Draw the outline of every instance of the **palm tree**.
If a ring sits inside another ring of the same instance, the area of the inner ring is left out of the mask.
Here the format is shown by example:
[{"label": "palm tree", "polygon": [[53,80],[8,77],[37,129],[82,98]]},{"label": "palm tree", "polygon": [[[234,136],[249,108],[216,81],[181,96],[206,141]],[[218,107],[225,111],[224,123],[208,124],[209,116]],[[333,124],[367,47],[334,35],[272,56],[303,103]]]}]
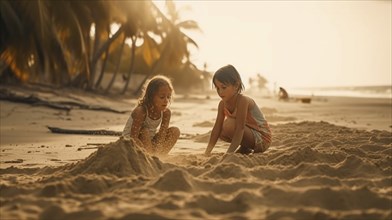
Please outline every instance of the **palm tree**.
[{"label": "palm tree", "polygon": [[183,63],[190,63],[188,46],[189,44],[194,45],[197,49],[198,47],[197,43],[191,38],[181,31],[185,29],[201,30],[196,22],[192,20],[180,21],[179,18],[179,12],[176,8],[175,3],[171,0],[166,0],[166,6],[168,10],[168,14],[169,18],[167,17],[154,5],[155,10],[162,19],[163,27],[165,27],[164,32],[160,35],[162,39],[162,43],[160,45],[160,54],[158,59],[155,59],[151,66],[150,72],[148,73],[135,92],[138,93],[149,77],[157,72],[158,69],[164,69],[177,68]]},{"label": "palm tree", "polygon": [[131,75],[133,71],[135,62],[136,44],[136,37],[132,37],[131,40],[132,40],[131,49],[131,58],[130,65],[127,76],[126,77],[126,82],[121,93],[121,94],[125,94],[126,90],[127,91],[131,77]]},{"label": "palm tree", "polygon": [[[95,75],[91,75],[90,68],[95,66],[91,59],[92,48],[90,34],[91,28],[94,23],[97,30],[96,35],[102,34],[101,27],[110,24],[108,8],[110,1],[101,0],[97,1],[58,1],[42,0],[38,1],[9,0],[5,1],[0,1],[1,18],[1,43],[0,56],[3,63],[10,68],[2,68],[5,69],[10,69],[20,80],[25,81],[40,80],[58,84],[65,84],[71,81],[80,81],[79,85],[85,85]],[[99,44],[99,38],[95,38],[94,46]]]},{"label": "palm tree", "polygon": [[1,15],[1,22],[2,26],[0,58],[21,81],[35,80],[47,77],[51,82],[60,83],[64,80],[68,80],[67,69],[68,69],[61,44],[60,39],[55,35],[55,31],[49,22],[51,14],[48,8],[50,2],[42,1],[0,1]]},{"label": "palm tree", "polygon": [[112,87],[117,75],[119,71],[119,69],[121,62],[122,57],[125,44],[126,38],[126,37],[123,33],[123,36],[121,40],[121,43],[119,51],[117,58],[117,61],[114,72],[110,81],[106,89],[105,88],[105,93],[109,93],[108,92],[111,88]]},{"label": "palm tree", "polygon": [[[128,61],[129,69],[127,76],[127,81],[123,89],[123,94],[128,87],[131,75],[134,71],[137,56],[141,54],[144,61],[151,69],[146,74],[146,79],[160,69],[169,68],[182,64],[184,60],[189,60],[188,44],[198,45],[181,31],[182,28],[198,28],[196,23],[191,21],[178,22],[178,17],[172,16],[177,12],[172,1],[167,2],[170,13],[170,19],[164,16],[151,1],[116,1],[98,0],[94,1],[48,0],[5,0],[0,2],[0,40],[1,76],[12,73],[21,81],[38,81],[52,83],[59,85],[75,85],[79,87],[90,89],[99,88],[103,75],[105,61],[116,49],[115,45],[119,38],[132,40]],[[119,28],[115,33],[110,33],[110,28],[113,23],[121,24]],[[96,75],[97,65],[103,65],[102,71],[96,82]],[[139,38],[144,42],[142,46],[136,48],[136,42]],[[90,33],[94,30],[93,37]]]},{"label": "palm tree", "polygon": [[[101,70],[98,78],[94,86],[94,90],[95,89],[99,88],[103,78],[106,66],[109,56],[109,52],[110,46],[108,46],[105,51],[102,60]],[[107,39],[111,38],[110,37],[110,27],[108,27],[107,35],[108,35]],[[98,45],[96,45],[95,44],[94,49],[98,47]],[[97,63],[96,61],[94,65],[97,65]],[[92,53],[95,54],[96,52]]]},{"label": "palm tree", "polygon": [[13,1],[1,1],[2,14],[1,21],[6,28],[5,32],[2,31],[2,45],[7,45],[1,51],[1,58],[19,78],[25,81],[39,80],[57,84],[65,84],[70,82],[73,76],[81,73],[85,74],[85,78],[89,78],[90,73],[88,64],[89,50],[89,32],[92,24],[91,11],[91,5],[86,1],[51,1],[47,0],[33,1],[28,1],[17,0]]},{"label": "palm tree", "polygon": [[90,48],[90,30],[93,23],[93,20],[91,16],[91,7],[87,1],[56,1],[58,2],[51,1],[50,8],[54,22],[54,26],[57,30],[56,34],[58,35],[61,40],[69,64],[72,68],[68,74],[72,76],[77,76],[72,79],[72,83],[77,86],[85,86],[86,80],[90,78],[89,54]]},{"label": "palm tree", "polygon": [[[115,21],[120,25],[116,33],[110,38],[94,53],[93,62],[97,63],[96,62],[102,55],[104,51],[108,51],[109,46],[115,41],[117,37],[123,36],[123,42],[128,39],[130,39],[134,42],[137,38],[137,36],[142,36],[141,32],[153,30],[157,28],[156,18],[152,15],[151,10],[152,1],[114,1],[113,4],[113,8],[116,8],[117,12],[116,13],[120,15],[116,17]],[[129,83],[131,73],[133,70],[134,57],[134,53],[136,49],[136,44],[132,43],[130,63],[131,63],[130,68],[128,72],[128,80],[123,90],[125,91]],[[117,67],[108,86],[105,90],[107,92],[111,87],[117,75],[118,69]],[[100,84],[102,79],[103,75],[104,68],[102,68],[101,74],[97,82],[96,87]],[[120,48],[119,56],[117,59],[118,61],[122,60],[122,56],[123,54]],[[118,67],[121,64],[118,62]],[[120,47],[122,48],[126,48],[123,46]]]}]

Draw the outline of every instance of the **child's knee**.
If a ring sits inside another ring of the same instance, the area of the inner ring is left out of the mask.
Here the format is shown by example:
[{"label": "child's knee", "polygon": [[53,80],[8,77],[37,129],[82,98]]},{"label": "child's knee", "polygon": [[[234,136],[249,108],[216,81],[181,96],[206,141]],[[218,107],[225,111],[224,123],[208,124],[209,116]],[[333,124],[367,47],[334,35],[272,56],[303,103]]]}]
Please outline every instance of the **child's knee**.
[{"label": "child's knee", "polygon": [[171,127],[170,129],[171,133],[173,136],[174,137],[178,138],[180,135],[180,129],[177,127]]},{"label": "child's knee", "polygon": [[235,127],[235,121],[232,119],[226,119],[223,124],[223,127],[222,128],[224,133],[234,133]]}]

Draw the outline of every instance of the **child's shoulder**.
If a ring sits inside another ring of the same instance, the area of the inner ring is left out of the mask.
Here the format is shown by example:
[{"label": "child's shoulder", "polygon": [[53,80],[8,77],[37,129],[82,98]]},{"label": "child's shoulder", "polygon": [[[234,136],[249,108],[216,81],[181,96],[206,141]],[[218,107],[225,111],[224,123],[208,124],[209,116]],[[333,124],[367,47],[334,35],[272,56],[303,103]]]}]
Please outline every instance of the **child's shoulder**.
[{"label": "child's shoulder", "polygon": [[141,105],[138,105],[132,112],[133,115],[138,115],[145,116],[147,113],[146,107]]},{"label": "child's shoulder", "polygon": [[171,115],[171,110],[168,108],[163,111],[163,115]]},{"label": "child's shoulder", "polygon": [[250,97],[246,95],[241,94],[241,96],[240,96],[242,101],[244,102],[253,103],[254,102],[253,98]]},{"label": "child's shoulder", "polygon": [[250,97],[245,95],[241,94],[240,99],[237,104],[237,106],[245,105],[249,107],[249,108],[253,108],[254,105],[257,105],[253,98]]}]

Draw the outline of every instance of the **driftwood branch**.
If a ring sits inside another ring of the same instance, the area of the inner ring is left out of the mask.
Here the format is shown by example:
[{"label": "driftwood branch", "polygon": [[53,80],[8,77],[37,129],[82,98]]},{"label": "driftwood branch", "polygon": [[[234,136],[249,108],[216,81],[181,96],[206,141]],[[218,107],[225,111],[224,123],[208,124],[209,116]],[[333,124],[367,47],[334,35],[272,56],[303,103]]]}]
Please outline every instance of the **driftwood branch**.
[{"label": "driftwood branch", "polygon": [[122,134],[122,132],[109,130],[89,130],[71,129],[67,129],[55,127],[47,126],[47,127],[52,133],[71,134],[76,134],[95,135],[100,135],[117,136],[121,136]]},{"label": "driftwood branch", "polygon": [[81,109],[94,110],[111,112],[116,113],[120,113],[122,114],[128,112],[126,111],[121,111],[103,106],[87,105],[83,103],[71,101],[57,101],[59,102],[48,101],[40,98],[35,95],[31,95],[27,96],[19,95],[10,91],[6,89],[0,89],[0,100],[7,100],[7,101],[23,103],[34,105],[43,106],[51,108],[69,111],[76,108]]},{"label": "driftwood branch", "polygon": [[71,106],[67,106],[65,105],[52,102],[45,101],[41,99],[34,95],[24,96],[13,93],[5,89],[1,89],[0,92],[0,100],[7,100],[7,101],[23,103],[35,105],[44,106],[56,109],[65,110],[69,111],[73,108]]}]

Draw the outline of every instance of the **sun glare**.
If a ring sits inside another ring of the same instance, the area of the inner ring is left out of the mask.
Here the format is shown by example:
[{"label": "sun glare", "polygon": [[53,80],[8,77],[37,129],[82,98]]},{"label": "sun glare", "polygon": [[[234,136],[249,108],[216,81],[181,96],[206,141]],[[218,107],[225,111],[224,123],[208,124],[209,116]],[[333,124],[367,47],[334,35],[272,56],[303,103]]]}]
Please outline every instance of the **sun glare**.
[{"label": "sun glare", "polygon": [[[348,1],[342,2],[306,1],[278,2],[266,1],[249,1],[245,2],[231,1],[174,1],[178,9],[189,7],[189,10],[180,11],[181,20],[196,20],[203,32],[190,31],[186,33],[199,44],[199,49],[192,51],[192,60],[200,69],[206,64],[208,70],[213,72],[218,68],[229,63],[237,67],[246,82],[248,78],[260,74],[267,78],[271,88],[274,84],[292,87],[305,86],[364,85],[378,85],[391,83],[391,1]],[[154,1],[158,8],[165,12],[165,1]]]}]

